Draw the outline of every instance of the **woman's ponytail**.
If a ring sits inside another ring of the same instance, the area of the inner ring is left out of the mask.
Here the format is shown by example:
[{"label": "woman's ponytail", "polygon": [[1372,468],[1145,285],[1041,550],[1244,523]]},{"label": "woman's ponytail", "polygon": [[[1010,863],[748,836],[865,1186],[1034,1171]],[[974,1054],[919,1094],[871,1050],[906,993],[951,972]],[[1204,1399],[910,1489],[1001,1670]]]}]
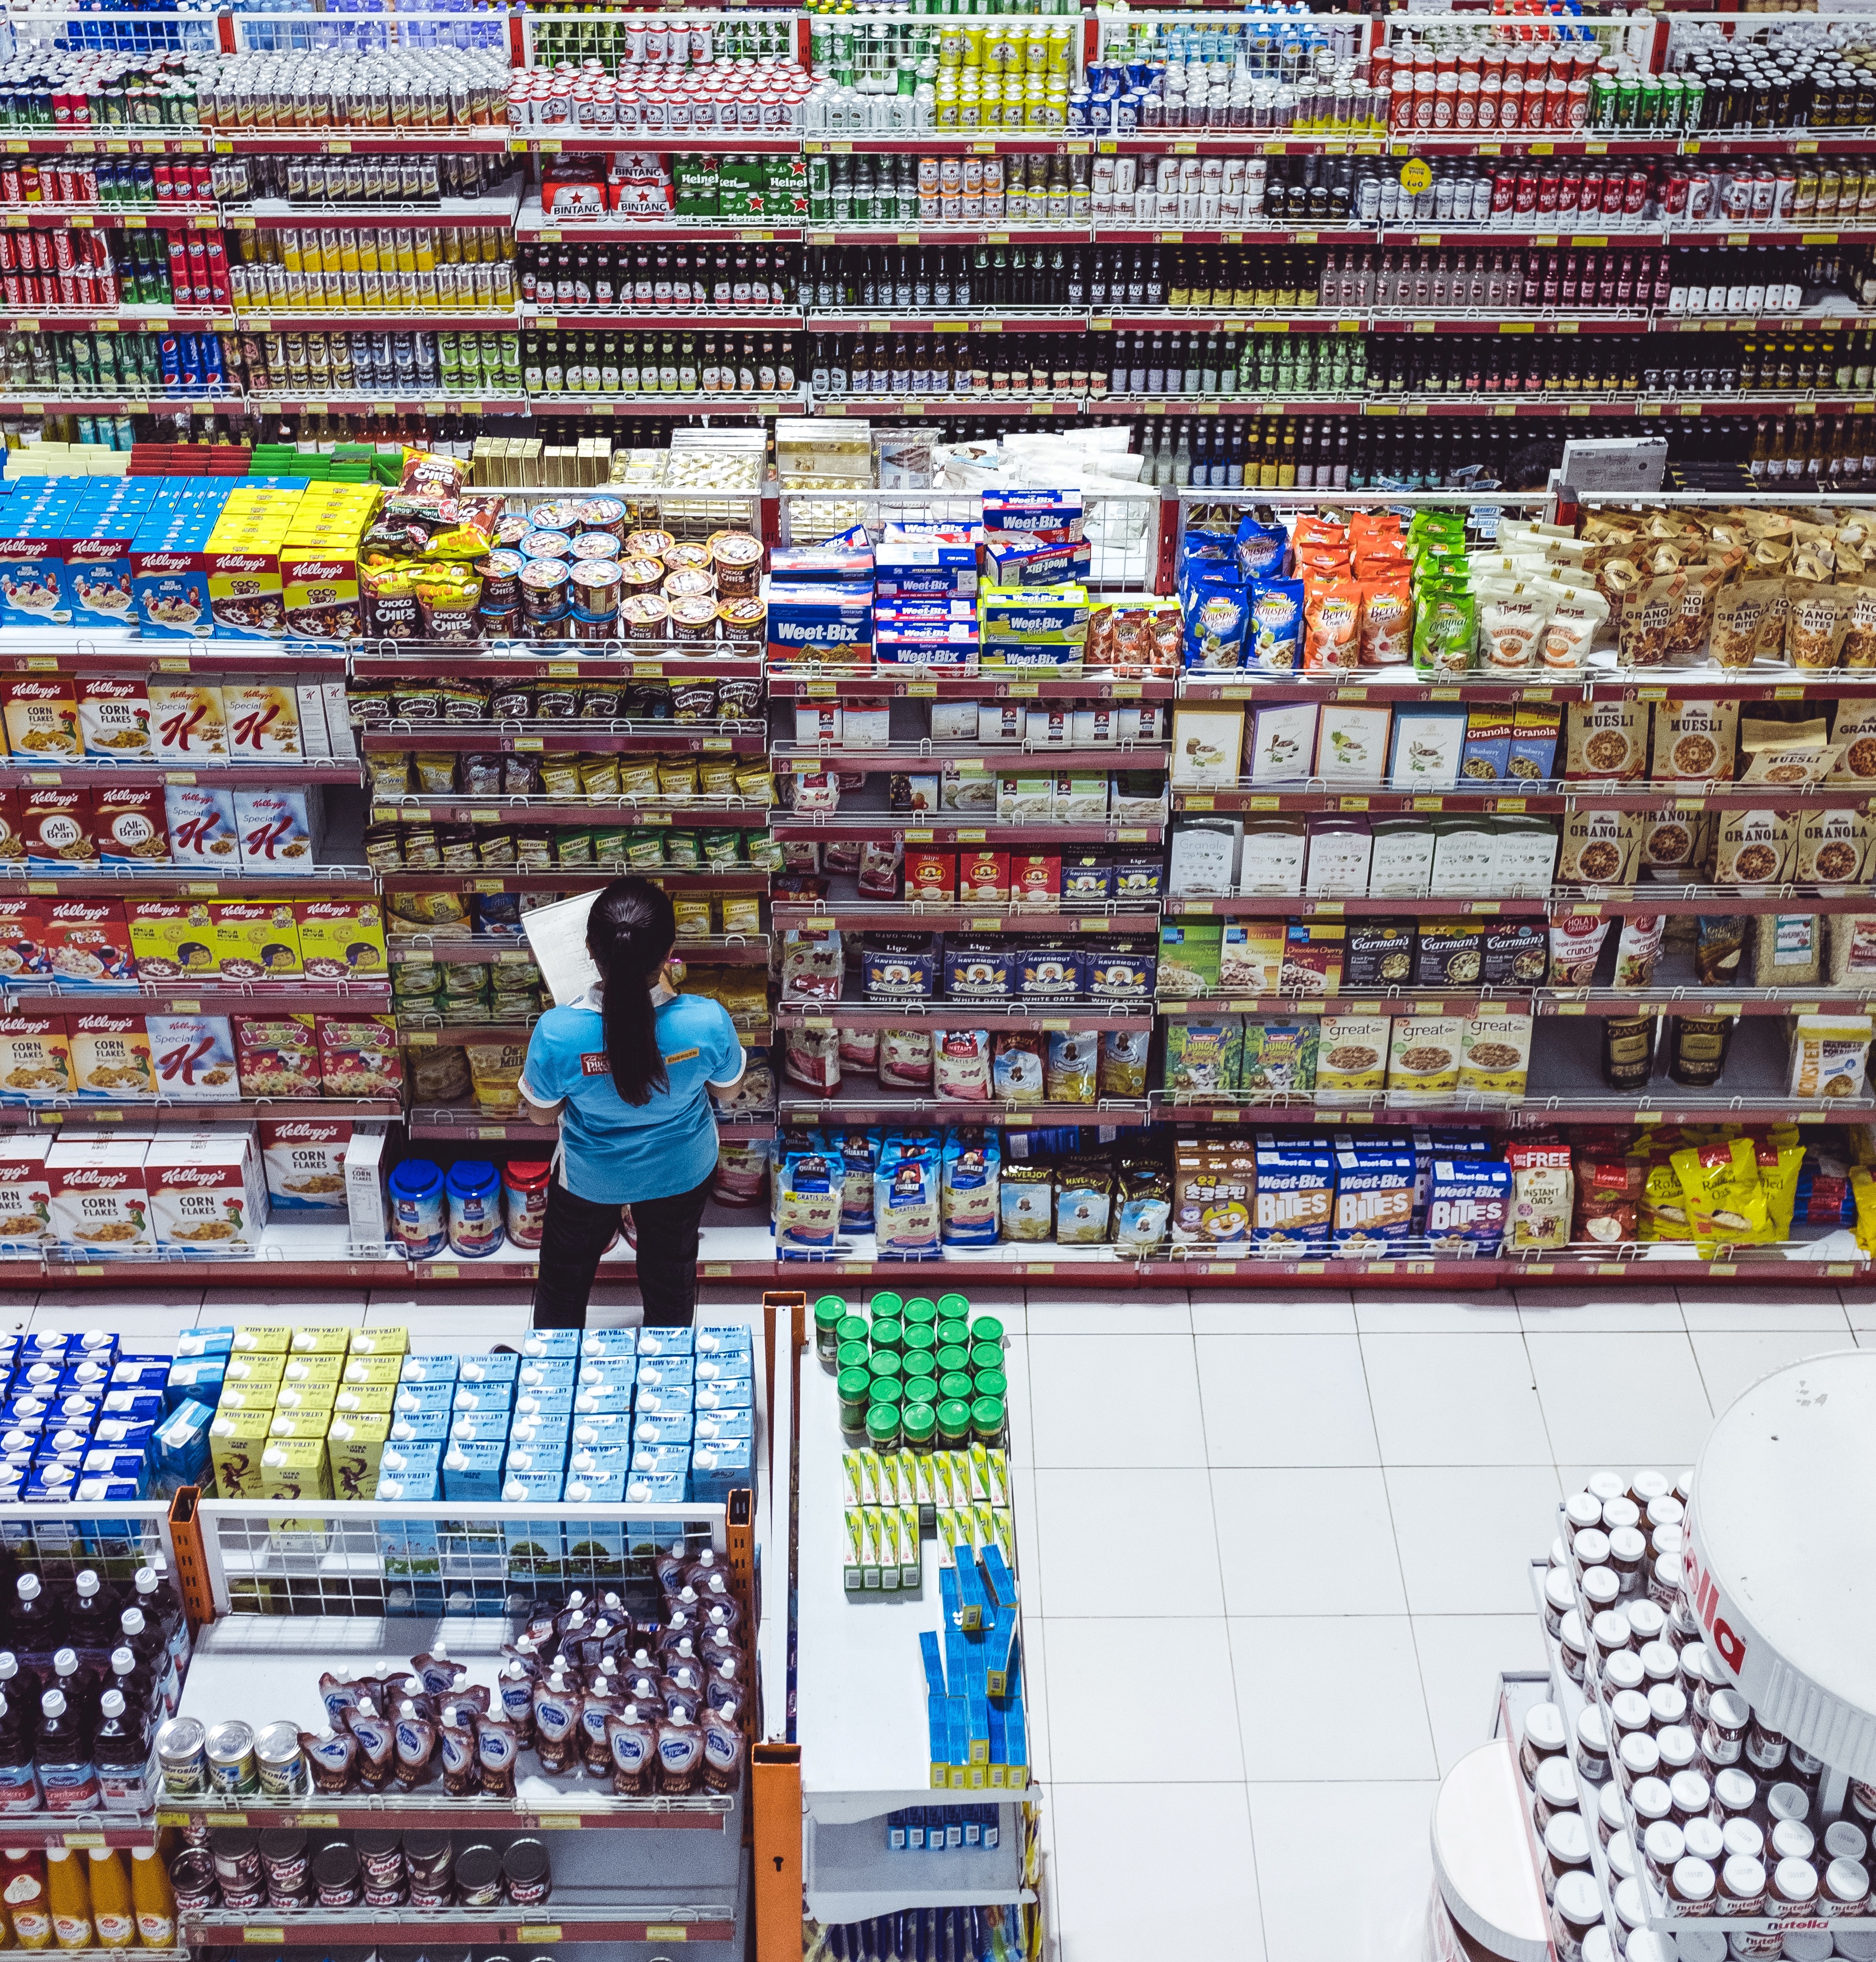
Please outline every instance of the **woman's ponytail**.
[{"label": "woman's ponytail", "polygon": [[668,1076],[657,1041],[657,1018],[650,992],[676,941],[675,912],[670,898],[661,888],[642,877],[615,879],[597,896],[588,917],[586,948],[602,979],[606,1051],[615,1088],[622,1101],[636,1107],[668,1087]]}]

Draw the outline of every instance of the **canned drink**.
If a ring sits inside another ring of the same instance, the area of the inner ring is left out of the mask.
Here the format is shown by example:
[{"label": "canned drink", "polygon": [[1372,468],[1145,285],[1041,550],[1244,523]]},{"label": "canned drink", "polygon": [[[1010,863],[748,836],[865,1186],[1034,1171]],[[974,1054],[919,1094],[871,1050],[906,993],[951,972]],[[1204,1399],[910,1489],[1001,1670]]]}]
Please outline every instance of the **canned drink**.
[{"label": "canned drink", "polygon": [[1645,211],[1650,184],[1650,174],[1646,168],[1631,169],[1627,176],[1625,191],[1622,207],[1625,215],[1633,217],[1640,216]]},{"label": "canned drink", "polygon": [[1662,206],[1664,215],[1672,217],[1683,216],[1687,212],[1691,175],[1683,167],[1670,168],[1664,182],[1662,200]]},{"label": "canned drink", "polygon": [[70,308],[76,308],[80,303],[79,286],[75,271],[59,273],[56,275],[57,296],[56,304]]},{"label": "canned drink", "polygon": [[258,1790],[258,1772],[254,1755],[255,1733],[252,1726],[241,1720],[229,1720],[208,1731],[204,1742],[209,1789],[217,1794],[245,1794]]},{"label": "canned drink", "polygon": [[13,236],[10,232],[0,231],[0,273],[16,272],[18,269]]},{"label": "canned drink", "polygon": [[[173,1796],[191,1796],[202,1792],[206,1783],[206,1727],[192,1716],[170,1718],[158,1731],[155,1743],[165,1793]],[[173,337],[162,337],[171,350],[165,379],[174,379]],[[213,1866],[205,1858],[206,1879],[212,1893],[213,1884]]]},{"label": "canned drink", "polygon": [[73,235],[69,231],[62,228],[48,234],[42,233],[37,236],[49,238],[54,260],[54,269],[62,273],[75,270],[76,264],[76,256],[74,248]]},{"label": "canned drink", "polygon": [[152,171],[153,195],[158,203],[171,202],[175,196],[174,171],[168,161],[158,160],[153,165]]},{"label": "canned drink", "polygon": [[1561,171],[1552,168],[1539,174],[1536,210],[1539,215],[1554,214],[1558,211],[1560,191]]},{"label": "canned drink", "polygon": [[1619,215],[1624,209],[1626,181],[1623,173],[1617,170],[1609,170],[1603,179],[1601,209],[1604,216]]},{"label": "canned drink", "polygon": [[1614,101],[1613,126],[1626,129],[1637,126],[1641,79],[1634,75],[1616,77],[1613,87]]}]

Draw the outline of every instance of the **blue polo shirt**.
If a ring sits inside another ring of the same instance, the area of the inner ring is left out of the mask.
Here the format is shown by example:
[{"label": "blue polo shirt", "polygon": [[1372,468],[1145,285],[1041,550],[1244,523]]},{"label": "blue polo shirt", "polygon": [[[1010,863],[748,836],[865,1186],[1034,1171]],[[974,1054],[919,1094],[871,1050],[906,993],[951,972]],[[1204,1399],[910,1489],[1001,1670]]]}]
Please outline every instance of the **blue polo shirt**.
[{"label": "blue polo shirt", "polygon": [[597,1203],[624,1203],[684,1194],[702,1182],[715,1165],[717,1152],[717,1128],[707,1087],[731,1088],[742,1075],[746,1059],[728,1011],[706,996],[655,995],[658,1040],[670,1085],[640,1107],[626,1104],[613,1087],[596,990],[577,1004],[551,1009],[542,1017],[532,1031],[521,1085],[523,1095],[537,1106],[564,1102],[561,1118],[561,1181],[574,1195]]}]

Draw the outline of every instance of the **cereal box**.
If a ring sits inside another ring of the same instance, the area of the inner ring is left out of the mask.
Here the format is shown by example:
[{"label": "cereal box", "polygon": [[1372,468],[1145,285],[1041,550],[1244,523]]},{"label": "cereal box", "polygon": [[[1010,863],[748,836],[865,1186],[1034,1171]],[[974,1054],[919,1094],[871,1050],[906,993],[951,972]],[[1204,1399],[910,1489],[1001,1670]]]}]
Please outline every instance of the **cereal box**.
[{"label": "cereal box", "polygon": [[150,758],[153,753],[150,709],[145,681],[141,676],[115,675],[80,678],[76,684],[80,736],[85,756],[110,759]]},{"label": "cereal box", "polygon": [[155,1070],[144,1016],[100,1009],[73,1014],[68,1019],[72,1069],[77,1093],[81,1098],[115,1101],[154,1099],[156,1090]]},{"label": "cereal box", "polygon": [[154,753],[161,761],[178,762],[227,757],[229,753],[228,733],[221,689],[218,685],[196,682],[152,682],[148,689]]},{"label": "cereal box", "polygon": [[259,1127],[267,1189],[273,1208],[284,1211],[344,1211],[344,1156],[354,1128],[350,1119],[264,1120]]},{"label": "cereal box", "polygon": [[296,758],[302,755],[297,690],[290,684],[228,682],[222,684],[221,697],[228,729],[230,753],[238,758]]},{"label": "cereal box", "polygon": [[250,1130],[231,1136],[206,1136],[166,1133],[149,1146],[145,1158],[146,1184],[158,1246],[205,1254],[252,1254],[267,1218],[267,1202],[256,1139]]},{"label": "cereal box", "polygon": [[321,1076],[326,1096],[337,1098],[398,1098],[402,1082],[401,1058],[396,1037],[395,1018],[388,1015],[352,1018],[321,1015],[315,1021]]},{"label": "cereal box", "polygon": [[59,897],[44,902],[44,941],[52,977],[63,988],[121,989],[135,983],[136,965],[121,901],[113,896]]},{"label": "cereal box", "polygon": [[91,830],[103,864],[110,867],[167,863],[169,852],[164,790],[158,785],[120,785],[106,783],[93,789]]},{"label": "cereal box", "polygon": [[293,906],[300,955],[308,978],[337,979],[384,974],[387,964],[382,913],[376,900],[334,899],[300,901]]},{"label": "cereal box", "polygon": [[38,1252],[50,1238],[50,1187],[44,1162],[52,1139],[43,1130],[0,1133],[0,1252],[8,1254]]},{"label": "cereal box", "polygon": [[238,1072],[244,1097],[317,1098],[320,1093],[320,1069],[312,1016],[289,1015],[278,1016],[238,1015],[233,1018]]},{"label": "cereal box", "polygon": [[7,752],[27,762],[75,759],[82,753],[75,683],[67,678],[34,676],[0,677],[0,720],[3,718]]},{"label": "cereal box", "polygon": [[226,1015],[151,1015],[145,1019],[161,1094],[172,1101],[213,1103],[234,1101],[240,1094],[231,1021]]},{"label": "cereal box", "polygon": [[1299,1254],[1325,1251],[1331,1230],[1335,1178],[1334,1158],[1328,1146],[1300,1146],[1258,1149],[1255,1158],[1255,1199],[1251,1235],[1252,1245]]},{"label": "cereal box", "polygon": [[70,1049],[65,1020],[62,1016],[0,1016],[0,1101],[16,1104],[70,1096],[73,1089]]},{"label": "cereal box", "polygon": [[243,981],[298,976],[302,972],[299,940],[293,906],[289,902],[262,900],[242,900],[213,903],[210,907],[220,972],[225,979]]},{"label": "cereal box", "polygon": [[1384,1088],[1390,1043],[1390,1020],[1385,1016],[1325,1015],[1320,1021],[1315,1098],[1318,1104],[1363,1104],[1373,1101]]},{"label": "cereal box", "polygon": [[92,792],[88,788],[68,785],[29,784],[23,789],[20,797],[21,825],[28,863],[63,866],[92,863],[98,855],[93,833]]},{"label": "cereal box", "polygon": [[165,816],[171,861],[177,868],[230,873],[242,869],[235,815],[235,791],[220,787],[170,784],[164,788]]},{"label": "cereal box", "polygon": [[60,1139],[52,1144],[46,1155],[50,1229],[61,1249],[69,1255],[91,1258],[154,1254],[155,1249],[144,1168],[147,1139],[125,1137]]},{"label": "cereal box", "polygon": [[26,848],[21,821],[21,807],[18,786],[0,784],[0,861],[21,862],[26,858]]},{"label": "cereal box", "polygon": [[219,973],[217,946],[210,906],[200,900],[165,898],[147,900],[130,899],[123,902],[139,980],[148,982],[183,979],[214,979]]},{"label": "cereal box", "polygon": [[320,791],[316,788],[273,791],[237,790],[234,794],[234,820],[239,841],[241,870],[248,873],[306,871],[312,867],[314,848],[314,825],[320,813]]},{"label": "cereal box", "polygon": [[1417,1179],[1416,1158],[1413,1149],[1352,1146],[1337,1151],[1332,1245],[1338,1257],[1381,1257],[1401,1247],[1410,1237]]},{"label": "cereal box", "polygon": [[43,900],[36,896],[0,893],[0,982],[13,986],[40,985],[50,978],[50,966],[44,942]]}]

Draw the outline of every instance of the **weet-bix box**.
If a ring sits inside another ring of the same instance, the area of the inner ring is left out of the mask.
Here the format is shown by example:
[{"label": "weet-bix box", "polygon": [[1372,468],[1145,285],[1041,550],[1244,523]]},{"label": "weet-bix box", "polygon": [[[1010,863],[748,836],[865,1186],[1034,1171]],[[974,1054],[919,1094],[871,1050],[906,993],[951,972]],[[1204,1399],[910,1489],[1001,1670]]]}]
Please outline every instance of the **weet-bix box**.
[{"label": "weet-bix box", "polygon": [[996,534],[1022,533],[1078,540],[1083,535],[1084,511],[1082,494],[1077,490],[1017,489],[985,491],[982,500],[983,521],[986,538]]},{"label": "weet-bix box", "polygon": [[766,592],[769,658],[785,663],[870,660],[874,631],[872,586],[862,584],[782,583],[770,579]]}]

